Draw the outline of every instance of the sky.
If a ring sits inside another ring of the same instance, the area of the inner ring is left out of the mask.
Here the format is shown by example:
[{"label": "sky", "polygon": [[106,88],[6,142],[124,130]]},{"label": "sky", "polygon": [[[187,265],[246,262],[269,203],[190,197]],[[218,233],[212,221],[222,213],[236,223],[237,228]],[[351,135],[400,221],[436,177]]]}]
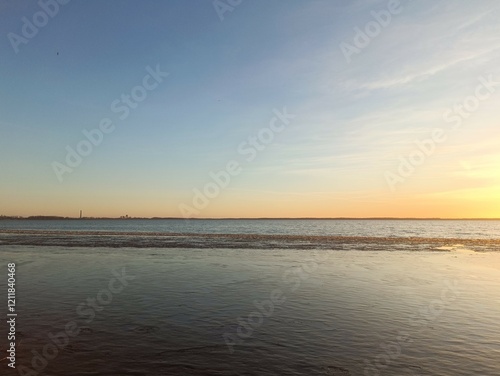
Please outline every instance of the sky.
[{"label": "sky", "polygon": [[424,0],[420,1],[261,0],[79,1],[0,1],[0,215],[52,215],[77,217],[82,209],[85,216],[188,217],[406,217],[481,218],[500,217],[500,131],[498,114],[500,101],[500,4],[497,0],[459,1]]}]

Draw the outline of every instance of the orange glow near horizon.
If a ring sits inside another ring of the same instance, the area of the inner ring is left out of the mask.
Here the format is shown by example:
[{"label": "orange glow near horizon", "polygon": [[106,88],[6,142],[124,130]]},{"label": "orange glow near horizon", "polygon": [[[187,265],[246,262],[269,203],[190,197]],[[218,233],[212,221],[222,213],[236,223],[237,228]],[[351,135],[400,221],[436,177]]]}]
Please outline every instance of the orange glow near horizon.
[{"label": "orange glow near horizon", "polygon": [[[197,218],[336,218],[340,217],[357,218],[389,217],[400,218],[500,218],[500,199],[496,190],[484,190],[477,194],[471,191],[409,196],[397,195],[364,196],[334,194],[304,194],[300,195],[283,193],[269,195],[231,192],[211,201],[207,207],[191,216]],[[82,196],[78,201],[70,197],[58,201],[56,206],[49,201],[25,200],[18,202],[12,200],[5,204],[2,215],[15,216],[29,216],[36,215],[78,217],[81,209],[84,217],[119,217],[125,215],[132,217],[183,217],[178,205],[182,201],[194,209],[196,208],[190,203],[190,197],[185,194],[179,195],[171,195],[143,198],[131,195],[126,198],[102,195]]]}]

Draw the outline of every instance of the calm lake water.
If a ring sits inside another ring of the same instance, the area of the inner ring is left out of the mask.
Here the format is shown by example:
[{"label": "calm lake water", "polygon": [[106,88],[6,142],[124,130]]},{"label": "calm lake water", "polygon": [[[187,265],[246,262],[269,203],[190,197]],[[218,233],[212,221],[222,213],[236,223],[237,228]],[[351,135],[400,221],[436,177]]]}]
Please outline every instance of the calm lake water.
[{"label": "calm lake water", "polygon": [[[498,221],[311,221],[307,220],[193,221],[160,220],[84,221],[0,221],[0,265],[6,276],[7,264],[16,262],[17,296],[17,370],[8,369],[6,360],[0,361],[2,375],[261,375],[430,375],[459,376],[500,374],[500,254],[497,250]],[[7,347],[7,325],[0,325],[0,349],[4,354]],[[0,278],[0,289],[6,297],[6,278]],[[67,334],[68,326],[76,328],[72,335]]]},{"label": "calm lake water", "polygon": [[63,220],[23,221],[0,221],[0,244],[6,245],[120,248],[124,247],[147,248],[235,248],[258,249],[295,249],[312,250],[316,249],[405,251],[440,250],[448,248],[463,248],[479,251],[498,251],[500,247],[500,221],[462,221],[382,220],[93,220]]},{"label": "calm lake water", "polygon": [[327,220],[183,220],[132,220],[24,220],[20,221],[0,220],[0,229],[62,230],[71,231],[101,231],[134,232],[196,233],[227,234],[269,234],[292,235],[321,236],[355,236],[378,237],[410,237],[471,238],[486,239],[495,238],[500,239],[500,221],[493,220]]}]

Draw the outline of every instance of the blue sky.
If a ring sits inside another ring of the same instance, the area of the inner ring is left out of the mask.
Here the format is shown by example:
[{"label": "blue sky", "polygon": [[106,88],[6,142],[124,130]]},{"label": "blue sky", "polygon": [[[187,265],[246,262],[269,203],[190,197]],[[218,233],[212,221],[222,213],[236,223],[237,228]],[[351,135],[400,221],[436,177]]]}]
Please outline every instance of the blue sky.
[{"label": "blue sky", "polygon": [[[493,1],[401,1],[401,12],[348,63],[340,47],[341,42],[353,43],[356,27],[363,29],[373,18],[372,11],[387,10],[389,1],[242,1],[221,21],[211,1],[73,1],[61,6],[58,13],[15,53],[7,35],[12,32],[21,35],[22,17],[30,20],[41,7],[34,1],[0,1],[0,76],[0,169],[2,173],[0,215],[48,214],[73,215],[83,208],[88,215],[179,216],[179,203],[190,204],[194,190],[210,181],[209,172],[223,169],[229,160],[240,160],[244,169],[198,216],[427,216],[419,208],[427,209],[430,216],[500,216],[498,163],[498,94],[493,92],[465,122],[408,178],[391,192],[384,174],[398,169],[398,158],[412,152],[415,140],[428,137],[433,128],[451,129],[441,115],[475,91],[479,76],[500,78],[499,2]],[[64,162],[67,144],[74,147],[83,139],[82,130],[96,128],[105,116],[115,120],[116,129],[60,183],[53,170],[53,161]],[[297,117],[249,164],[237,153],[238,145],[270,123],[274,109],[286,108]],[[147,66],[158,66],[170,75],[122,122],[110,109],[111,103],[143,81]]]}]

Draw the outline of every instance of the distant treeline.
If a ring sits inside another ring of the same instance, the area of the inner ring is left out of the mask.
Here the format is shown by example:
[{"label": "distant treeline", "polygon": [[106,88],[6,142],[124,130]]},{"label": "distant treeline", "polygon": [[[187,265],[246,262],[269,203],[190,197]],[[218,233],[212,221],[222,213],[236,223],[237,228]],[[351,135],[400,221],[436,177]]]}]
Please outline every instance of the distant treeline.
[{"label": "distant treeline", "polygon": [[125,217],[123,216],[118,218],[116,217],[84,217],[80,218],[74,217],[50,216],[30,216],[26,217],[18,216],[9,216],[1,215],[0,220],[82,220],[80,219],[89,220],[128,220],[132,219],[139,220],[147,220],[170,219],[182,219],[184,218],[170,217],[154,217],[150,218],[140,217]]},{"label": "distant treeline", "polygon": [[130,219],[137,220],[423,220],[421,221],[430,220],[500,220],[500,218],[402,218],[384,217],[362,218],[335,217],[333,218],[315,218],[311,217],[303,218],[189,218],[189,219],[181,217],[124,217],[126,216],[118,217],[85,217],[79,218],[73,217],[51,216],[30,216],[26,217],[16,216],[10,216],[0,215],[0,220],[132,220]]},{"label": "distant treeline", "polygon": [[59,220],[70,219],[74,219],[74,218],[55,216],[31,216],[27,217],[15,216],[0,216],[0,220],[4,219],[13,220],[28,220],[26,219],[35,220]]}]

